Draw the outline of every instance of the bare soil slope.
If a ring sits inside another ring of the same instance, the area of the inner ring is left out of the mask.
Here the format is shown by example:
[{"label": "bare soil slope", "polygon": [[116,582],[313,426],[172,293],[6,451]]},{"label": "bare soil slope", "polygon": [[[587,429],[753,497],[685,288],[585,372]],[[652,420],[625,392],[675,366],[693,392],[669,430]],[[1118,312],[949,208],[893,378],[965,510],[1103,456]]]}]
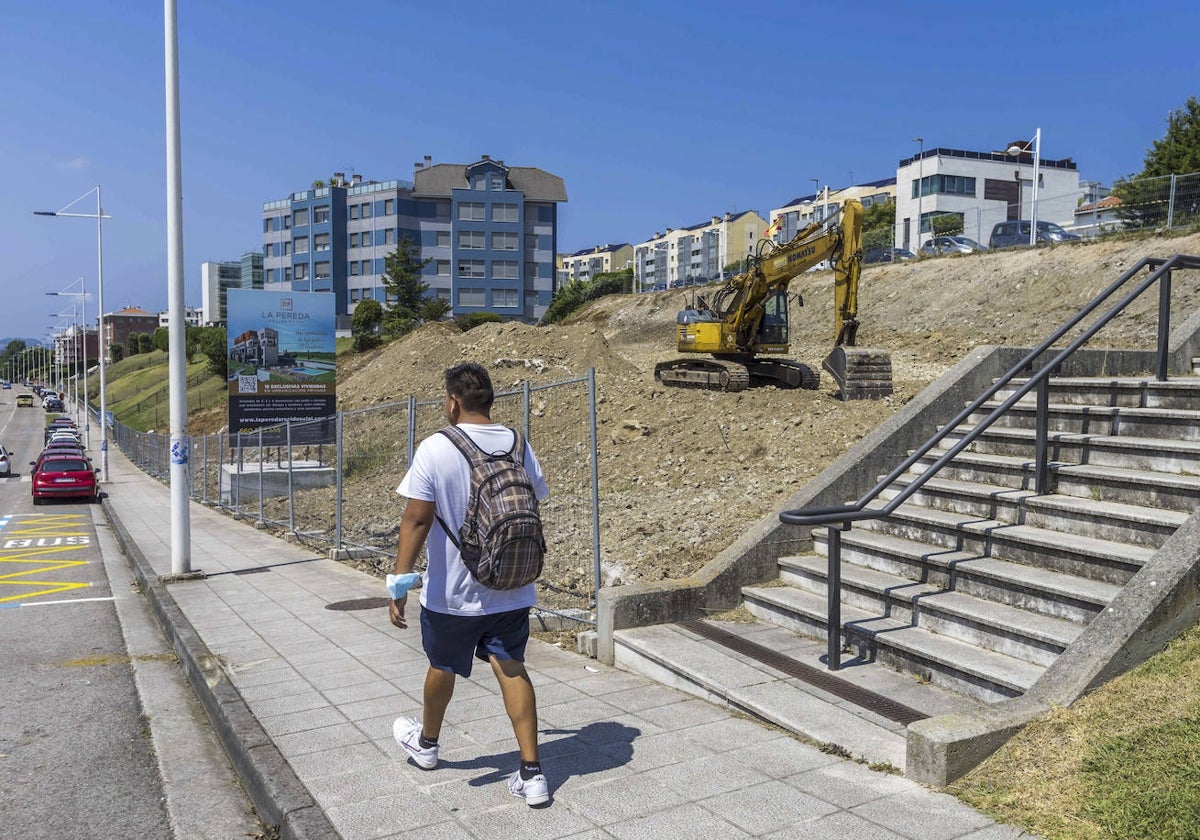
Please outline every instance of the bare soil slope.
[{"label": "bare soil slope", "polygon": [[[603,298],[562,326],[536,327],[512,323],[486,325],[464,334],[445,324],[430,325],[370,355],[358,358],[339,386],[340,408],[356,409],[406,398],[435,399],[441,395],[443,369],[460,361],[478,361],[490,369],[498,390],[517,386],[524,378],[541,385],[596,370],[599,404],[602,555],[607,584],[685,577],[706,563],[758,518],[778,511],[796,490],[978,344],[1035,345],[1141,257],[1200,252],[1200,235],[1121,241],[939,258],[864,269],[861,283],[859,344],[891,351],[896,395],[881,401],[839,402],[826,374],[818,391],[759,388],[733,394],[661,387],[653,379],[654,363],[674,356],[674,317],[690,294],[679,291]],[[833,345],[832,273],[806,273],[791,285],[806,304],[792,309],[792,357],[817,367]],[[1093,341],[1093,346],[1152,347],[1157,297],[1150,295]],[[1177,275],[1173,319],[1176,324],[1200,306],[1200,276]],[[399,516],[399,500],[382,521],[378,506],[347,513],[347,527],[390,528]],[[376,498],[386,498],[390,488],[380,487]]]}]

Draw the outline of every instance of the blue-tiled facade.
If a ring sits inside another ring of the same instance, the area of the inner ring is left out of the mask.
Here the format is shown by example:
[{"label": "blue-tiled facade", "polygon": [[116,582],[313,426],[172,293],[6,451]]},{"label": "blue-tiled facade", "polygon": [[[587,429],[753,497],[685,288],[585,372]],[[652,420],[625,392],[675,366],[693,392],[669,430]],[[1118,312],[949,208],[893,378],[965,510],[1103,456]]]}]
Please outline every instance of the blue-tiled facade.
[{"label": "blue-tiled facade", "polygon": [[455,315],[486,310],[514,320],[534,321],[542,316],[554,291],[558,202],[567,200],[561,180],[538,169],[510,167],[486,157],[473,164],[419,164],[413,181],[355,182],[294,193],[284,200],[268,202],[263,207],[264,287],[335,293],[339,330],[347,330],[355,306],[364,299],[386,300],[382,280],[386,258],[405,236],[419,245],[428,292],[449,302]]}]

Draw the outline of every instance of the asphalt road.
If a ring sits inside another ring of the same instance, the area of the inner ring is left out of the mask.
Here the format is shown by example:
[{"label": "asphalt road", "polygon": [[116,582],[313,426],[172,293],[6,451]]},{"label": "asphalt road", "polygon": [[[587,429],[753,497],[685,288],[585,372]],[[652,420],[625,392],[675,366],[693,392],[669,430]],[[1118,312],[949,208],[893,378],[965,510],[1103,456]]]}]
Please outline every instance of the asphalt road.
[{"label": "asphalt road", "polygon": [[55,499],[35,508],[31,502],[27,463],[40,452],[45,415],[40,407],[16,408],[16,389],[0,391],[0,439],[14,454],[14,476],[0,479],[0,815],[0,838],[126,837],[163,838],[172,837],[158,765],[100,551],[94,517],[102,521],[103,515],[89,503]]}]

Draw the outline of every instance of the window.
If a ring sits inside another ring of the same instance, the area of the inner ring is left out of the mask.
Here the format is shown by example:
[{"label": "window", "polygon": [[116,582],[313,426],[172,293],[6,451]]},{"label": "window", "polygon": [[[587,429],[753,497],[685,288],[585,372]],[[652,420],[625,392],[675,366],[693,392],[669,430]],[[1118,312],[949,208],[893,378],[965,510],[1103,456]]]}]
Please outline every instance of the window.
[{"label": "window", "polygon": [[489,189],[493,191],[504,191],[504,177],[498,173],[492,173],[489,177]]},{"label": "window", "polygon": [[329,223],[330,213],[330,208],[326,206],[318,207],[313,209],[313,224]]},{"label": "window", "polygon": [[292,217],[292,222],[295,227],[307,226],[309,215],[307,209],[298,209],[293,212]]},{"label": "window", "polygon": [[520,298],[519,291],[515,289],[497,289],[492,291],[493,307],[515,308],[520,305]]},{"label": "window", "polygon": [[361,218],[366,219],[372,217],[372,206],[369,202],[361,205]]},{"label": "window", "polygon": [[485,277],[485,264],[483,260],[460,260],[458,266],[458,276],[462,278],[481,278]]},{"label": "window", "polygon": [[538,247],[538,236],[535,234],[525,234],[525,246],[527,250],[536,250]]},{"label": "window", "polygon": [[485,300],[485,291],[481,288],[461,288],[458,292],[459,298],[458,302],[460,306],[475,306],[482,307],[486,305]]},{"label": "window", "polygon": [[920,231],[925,232],[932,233],[932,219],[936,217],[955,217],[958,223],[952,227],[957,232],[962,232],[964,223],[964,213],[954,213],[936,210],[923,213],[920,222]]},{"label": "window", "polygon": [[291,252],[291,242],[286,240],[280,244],[282,244],[282,256],[288,256]]},{"label": "window", "polygon": [[272,218],[264,218],[263,223],[263,233],[270,232],[272,228],[271,226]]},{"label": "window", "polygon": [[272,244],[269,243],[263,246],[263,254],[264,258],[268,258],[272,256]]},{"label": "window", "polygon": [[284,275],[284,282],[290,283],[292,279],[292,267],[285,267],[283,271]]},{"label": "window", "polygon": [[349,219],[358,219],[360,210],[359,205],[351,205],[348,207],[349,215]]},{"label": "window", "polygon": [[350,271],[350,276],[359,276],[359,261],[350,261],[349,265]]},{"label": "window", "polygon": [[[920,180],[921,186],[921,194],[926,195],[940,194],[972,197],[976,196],[976,179],[971,177],[938,174],[927,176]],[[911,198],[918,198],[918,180],[913,180],[911,188]]]},{"label": "window", "polygon": [[361,290],[357,289],[349,289],[349,299],[351,303],[357,303],[361,298]]},{"label": "window", "polygon": [[450,247],[451,242],[450,231],[437,231],[436,247]]},{"label": "window", "polygon": [[480,202],[460,202],[458,218],[461,220],[484,221],[484,204]]},{"label": "window", "polygon": [[309,248],[309,241],[307,236],[302,236],[300,237],[296,237],[293,242],[294,253],[299,254],[308,252]]},{"label": "window", "polygon": [[483,249],[485,246],[485,235],[483,231],[460,231],[458,246],[461,249]]},{"label": "window", "polygon": [[265,274],[265,279],[267,284],[272,284],[274,281],[274,277],[275,273],[274,269],[266,269]]},{"label": "window", "polygon": [[394,244],[396,240],[395,233],[396,233],[394,229],[388,228],[383,231],[384,235],[384,245]]},{"label": "window", "polygon": [[518,262],[515,260],[494,260],[492,264],[493,279],[518,279]]},{"label": "window", "polygon": [[497,222],[518,222],[518,207],[516,204],[504,203],[497,203],[492,205],[492,221]]},{"label": "window", "polygon": [[384,202],[384,215],[389,216],[394,215],[395,211],[395,199],[386,199]]},{"label": "window", "polygon": [[285,216],[281,218],[283,222],[282,228],[286,230],[291,228],[291,216]]},{"label": "window", "polygon": [[360,236],[360,243],[362,247],[369,247],[371,244],[371,237],[372,235],[370,231],[363,231]]},{"label": "window", "polygon": [[449,201],[440,201],[436,203],[436,218],[444,220],[451,218],[451,205]]},{"label": "window", "polygon": [[307,264],[301,263],[294,266],[294,276],[295,280],[300,281],[307,279],[308,274],[307,271]]},{"label": "window", "polygon": [[314,277],[318,280],[329,279],[331,275],[331,262],[327,261],[319,261],[314,264]]},{"label": "window", "polygon": [[361,260],[362,273],[364,276],[372,273],[371,268],[371,260]]},{"label": "window", "polygon": [[525,278],[528,280],[533,280],[537,278],[537,264],[533,262],[525,262]]},{"label": "window", "polygon": [[313,249],[317,252],[328,251],[330,248],[330,234],[326,233],[313,234]]},{"label": "window", "polygon": [[515,232],[493,232],[492,237],[492,250],[518,250],[519,235]]},{"label": "window", "polygon": [[437,299],[446,301],[449,304],[451,297],[451,293],[449,288],[437,288],[435,291]]},{"label": "window", "polygon": [[349,239],[349,247],[354,248],[359,247],[359,233],[351,233]]},{"label": "window", "polygon": [[450,260],[436,260],[436,274],[439,276],[450,276]]}]

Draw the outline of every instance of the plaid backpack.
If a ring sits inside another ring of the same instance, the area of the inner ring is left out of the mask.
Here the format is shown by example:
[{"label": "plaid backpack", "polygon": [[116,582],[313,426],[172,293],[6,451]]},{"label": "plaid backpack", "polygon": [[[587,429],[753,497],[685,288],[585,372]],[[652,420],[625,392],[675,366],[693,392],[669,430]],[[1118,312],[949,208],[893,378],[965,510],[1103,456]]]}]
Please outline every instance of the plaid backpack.
[{"label": "plaid backpack", "polygon": [[437,517],[443,529],[458,549],[467,568],[479,583],[491,589],[506,590],[519,588],[536,580],[542,572],[546,548],[537,500],[531,480],[523,465],[526,443],[524,436],[515,430],[513,448],[507,453],[487,454],[472,439],[453,424],[438,431],[449,439],[469,462],[471,467],[469,497],[464,521],[456,536],[441,518]]}]

